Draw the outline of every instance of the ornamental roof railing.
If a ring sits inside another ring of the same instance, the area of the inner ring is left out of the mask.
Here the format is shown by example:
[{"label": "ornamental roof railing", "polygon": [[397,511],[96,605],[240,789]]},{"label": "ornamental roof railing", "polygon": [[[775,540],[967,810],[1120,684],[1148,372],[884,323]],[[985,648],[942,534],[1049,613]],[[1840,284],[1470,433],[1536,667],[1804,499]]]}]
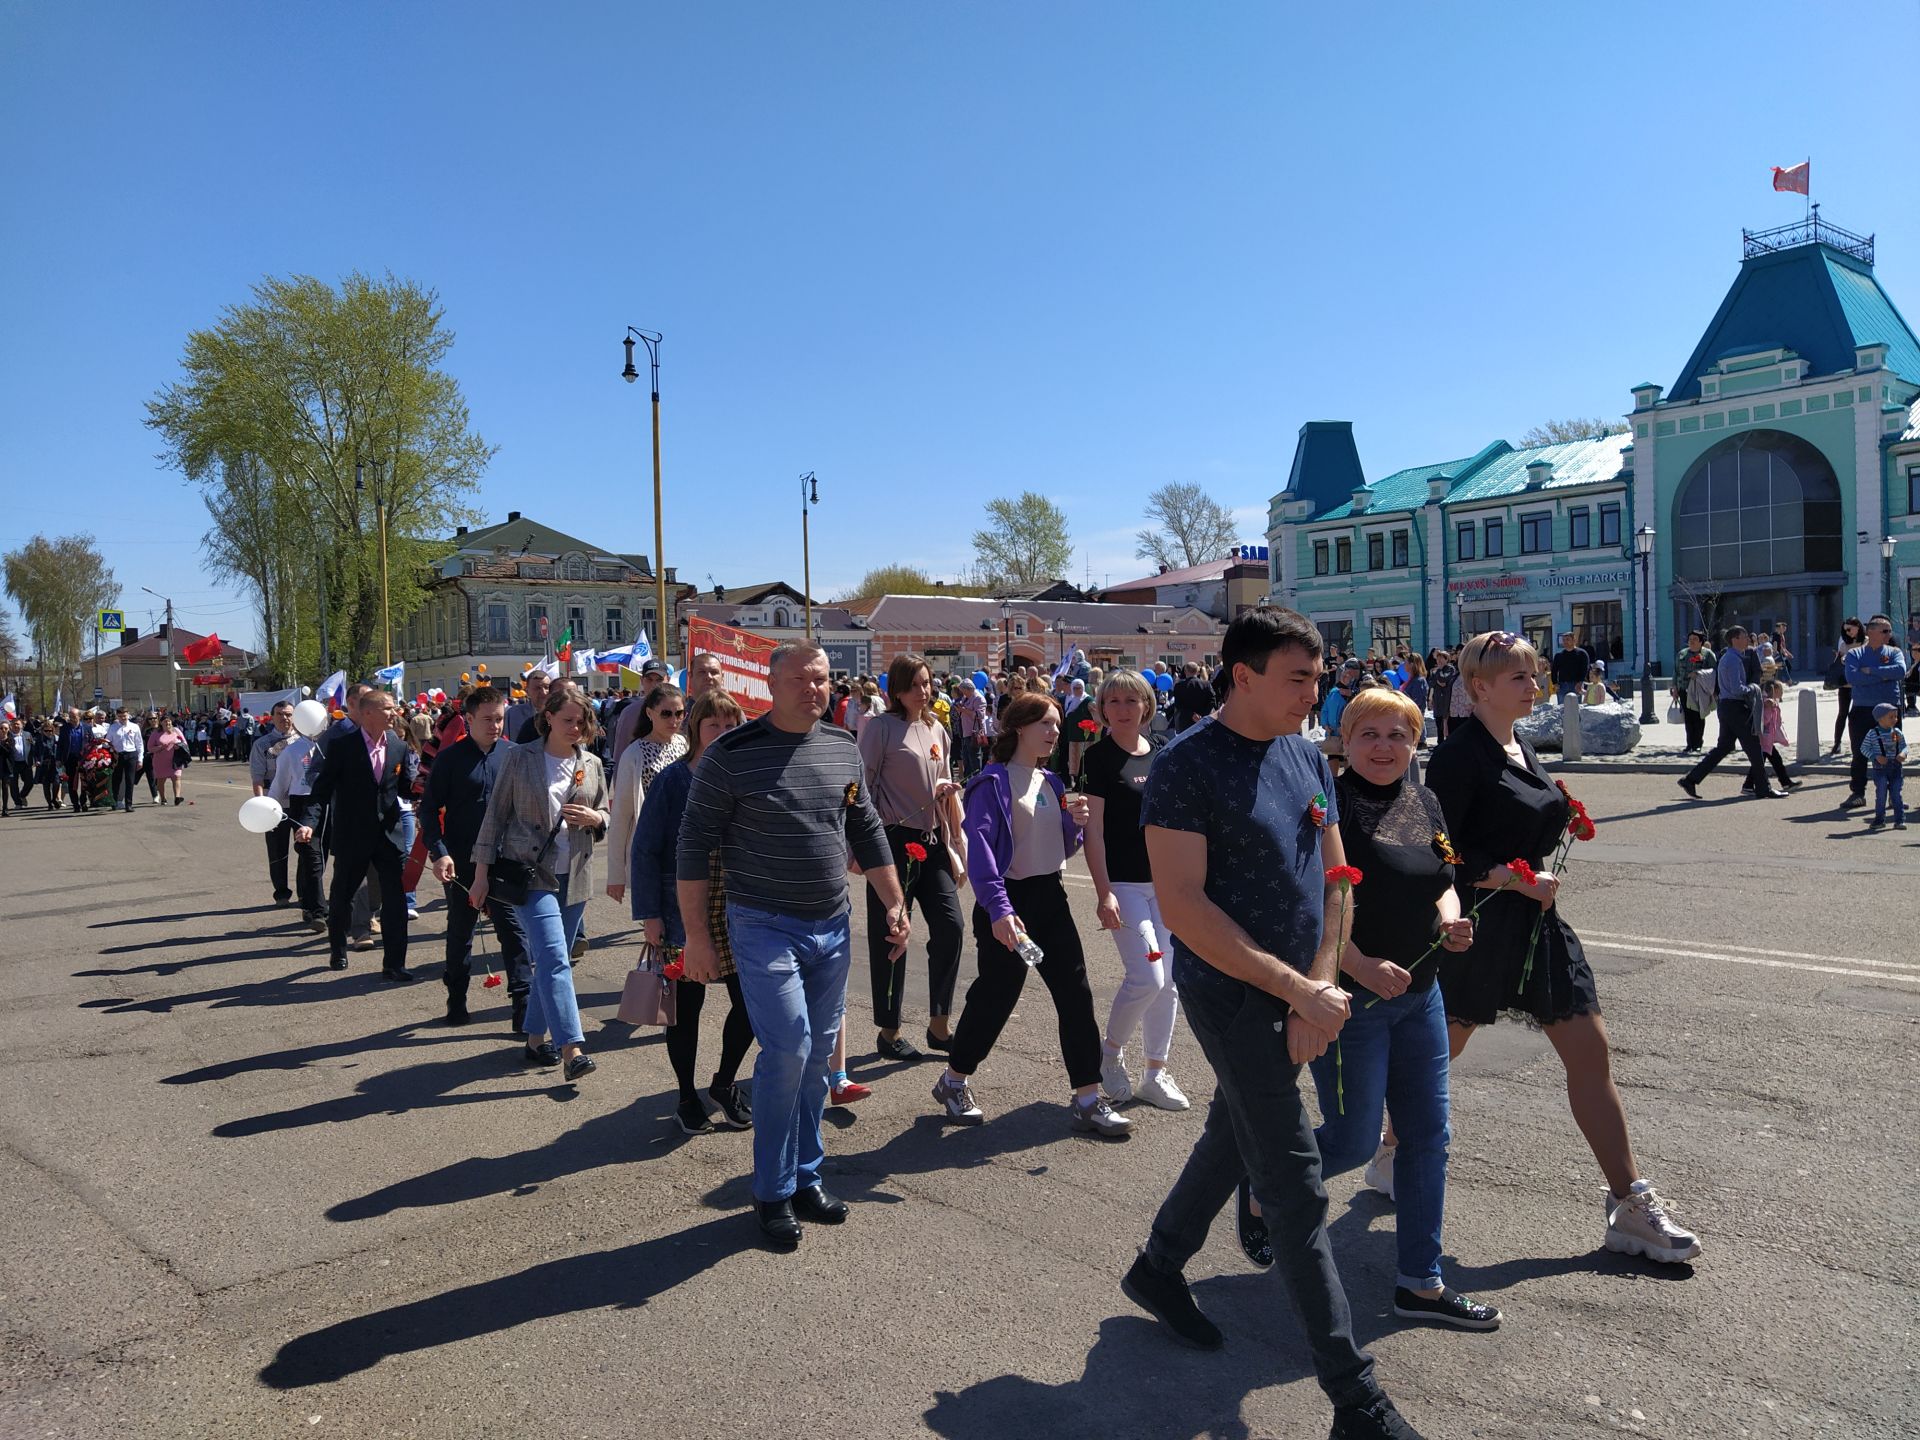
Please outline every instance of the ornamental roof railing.
[{"label": "ornamental roof railing", "polygon": [[1808,244],[1824,244],[1869,265],[1874,263],[1875,236],[1862,236],[1822,219],[1816,206],[1805,220],[1761,231],[1743,229],[1743,260]]}]

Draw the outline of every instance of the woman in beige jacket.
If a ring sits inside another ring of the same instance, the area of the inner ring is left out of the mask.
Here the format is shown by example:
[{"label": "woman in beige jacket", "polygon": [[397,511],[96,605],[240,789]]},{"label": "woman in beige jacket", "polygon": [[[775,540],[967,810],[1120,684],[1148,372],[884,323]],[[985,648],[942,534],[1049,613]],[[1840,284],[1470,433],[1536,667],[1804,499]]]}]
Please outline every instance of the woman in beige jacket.
[{"label": "woman in beige jacket", "polygon": [[601,761],[586,748],[597,736],[595,713],[570,686],[553,690],[534,719],[542,743],[506,749],[473,850],[476,874],[468,898],[477,910],[485,905],[497,861],[519,862],[531,867],[526,899],[512,905],[526,934],[533,972],[526,1019],[527,1061],[545,1067],[564,1063],[565,1079],[573,1081],[597,1068],[586,1054],[569,956],[591,888],[593,845],[609,824],[608,793]]}]

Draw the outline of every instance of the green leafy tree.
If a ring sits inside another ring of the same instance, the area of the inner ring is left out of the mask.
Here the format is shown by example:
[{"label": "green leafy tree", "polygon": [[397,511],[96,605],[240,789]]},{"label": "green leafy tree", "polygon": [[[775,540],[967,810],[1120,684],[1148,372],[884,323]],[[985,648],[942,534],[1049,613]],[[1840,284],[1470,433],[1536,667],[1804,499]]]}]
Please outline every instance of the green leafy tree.
[{"label": "green leafy tree", "polygon": [[980,569],[990,586],[1028,586],[1062,576],[1071,565],[1073,551],[1064,512],[1045,496],[1028,490],[1016,499],[999,498],[987,503],[988,527],[974,533],[972,542]]},{"label": "green leafy tree", "polygon": [[1236,523],[1229,507],[1207,495],[1198,483],[1172,482],[1150,493],[1145,515],[1153,525],[1136,533],[1136,555],[1168,568],[1183,568],[1225,558],[1239,542]]},{"label": "green leafy tree", "polygon": [[929,594],[971,596],[984,593],[984,589],[965,580],[949,583],[932,579],[919,567],[903,564],[894,564],[874,568],[868,571],[856,587],[837,597],[841,601],[880,596],[888,594],[909,595]]},{"label": "green leafy tree", "polygon": [[1519,448],[1526,448],[1584,440],[1626,432],[1628,428],[1624,422],[1599,418],[1570,418],[1566,419],[1551,419],[1533,427],[1523,434],[1518,443]]},{"label": "green leafy tree", "polygon": [[385,515],[390,622],[396,635],[425,595],[426,571],[453,525],[476,519],[467,502],[494,451],[473,429],[458,382],[441,367],[454,343],[435,294],[410,281],[353,274],[334,287],[311,277],[267,278],[255,287],[252,302],[227,308],[213,327],[187,336],[180,380],[149,401],[147,422],[164,440],[163,458],[199,488],[212,522],[202,542],[209,561],[255,598],[271,666],[283,681],[318,672],[323,596],[333,662],[361,676],[383,661],[379,516]]},{"label": "green leafy tree", "polygon": [[4,554],[4,588],[19,611],[36,654],[36,710],[44,712],[51,704],[52,694],[79,668],[99,610],[112,607],[118,595],[114,576],[88,534],[51,539],[37,534],[19,549]]}]

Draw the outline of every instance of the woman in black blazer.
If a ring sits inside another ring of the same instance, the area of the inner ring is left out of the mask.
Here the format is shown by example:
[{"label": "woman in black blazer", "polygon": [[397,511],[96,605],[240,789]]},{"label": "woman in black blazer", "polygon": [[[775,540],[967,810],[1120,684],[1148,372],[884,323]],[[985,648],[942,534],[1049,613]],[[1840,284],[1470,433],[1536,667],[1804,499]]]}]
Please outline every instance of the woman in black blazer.
[{"label": "woman in black blazer", "polygon": [[[1461,650],[1457,666],[1474,708],[1434,753],[1424,782],[1441,801],[1452,846],[1462,861],[1455,871],[1464,906],[1483,900],[1470,949],[1438,957],[1452,1054],[1458,1056],[1475,1029],[1510,1011],[1542,1027],[1563,1062],[1571,1109],[1608,1182],[1606,1247],[1677,1264],[1700,1254],[1699,1239],[1676,1223],[1637,1166],[1621,1098],[1611,1076],[1609,1047],[1592,972],[1576,934],[1556,907],[1559,878],[1543,868],[1567,831],[1572,808],[1529,744],[1514,731],[1539,698],[1538,655],[1524,637],[1504,631],[1477,636]],[[1530,884],[1517,885],[1506,861],[1525,860],[1538,874]]]}]

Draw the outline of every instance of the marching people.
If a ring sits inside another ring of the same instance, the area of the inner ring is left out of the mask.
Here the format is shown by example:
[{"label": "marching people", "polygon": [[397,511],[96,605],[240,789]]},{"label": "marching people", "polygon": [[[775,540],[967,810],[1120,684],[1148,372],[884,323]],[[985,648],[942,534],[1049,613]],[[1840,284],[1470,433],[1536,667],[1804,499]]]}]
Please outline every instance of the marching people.
[{"label": "marching people", "polygon": [[[1088,809],[1084,847],[1087,867],[1097,893],[1096,917],[1118,949],[1124,975],[1112,1001],[1103,1042],[1101,1085],[1110,1102],[1119,1105],[1136,1096],[1160,1109],[1186,1111],[1191,1103],[1166,1069],[1178,1012],[1178,998],[1166,953],[1171,945],[1153,888],[1151,867],[1140,825],[1141,804],[1156,752],[1143,730],[1155,708],[1153,687],[1135,671],[1115,670],[1104,679],[1097,697],[1107,734],[1087,747],[1081,767]],[[1138,1030],[1145,1052],[1145,1071],[1136,1090],[1127,1071],[1125,1048]]]},{"label": "marching people", "polygon": [[1061,702],[1062,716],[1061,731],[1048,762],[1049,767],[1067,781],[1070,788],[1079,789],[1080,766],[1086,745],[1091,742],[1099,727],[1093,697],[1089,692],[1085,681],[1074,679],[1067,682],[1067,694]]},{"label": "marching people", "polygon": [[575,1081],[598,1068],[585,1049],[570,956],[592,882],[595,835],[604,834],[610,820],[608,792],[600,759],[588,749],[598,735],[597,716],[582,695],[568,686],[554,686],[534,721],[541,743],[513,746],[501,760],[472,849],[474,875],[467,900],[476,911],[487,904],[499,871],[500,898],[512,906],[524,933],[532,971],[524,1028],[526,1060],[547,1069],[561,1064],[566,1082]]},{"label": "marching people", "polygon": [[[78,729],[82,752],[78,778],[88,809],[118,808],[113,784],[116,764],[110,738],[111,732],[103,712],[97,709],[89,712],[86,723]],[[129,767],[128,808],[130,812],[132,795],[131,776],[138,771],[137,764]]]},{"label": "marching people", "polygon": [[150,765],[156,803],[165,803],[167,787],[171,785],[174,806],[182,804],[181,777],[190,758],[184,737],[171,716],[162,716],[146,743],[145,748]]},{"label": "marching people", "polygon": [[[850,954],[850,920],[846,881],[848,849],[882,897],[889,940],[904,955],[912,925],[881,823],[870,800],[858,749],[842,729],[818,723],[827,708],[831,668],[823,648],[810,640],[778,645],[768,659],[769,712],[711,742],[692,778],[676,856],[680,915],[700,917],[709,911],[711,856],[718,850],[725,875],[727,924],[742,993],[760,1049],[754,1068],[754,1194],[760,1230],[772,1244],[787,1250],[801,1241],[800,1220],[842,1224],[849,1209],[821,1184],[822,1123],[831,1056],[842,1025]],[[688,977],[704,984],[718,977],[719,960],[705,926],[687,928],[683,963]]]},{"label": "marching people", "polygon": [[1851,704],[1847,712],[1848,736],[1852,751],[1848,798],[1842,803],[1843,810],[1864,806],[1868,765],[1861,743],[1875,727],[1876,708],[1882,704],[1900,705],[1902,685],[1908,670],[1904,653],[1893,641],[1893,626],[1885,614],[1875,614],[1868,619],[1864,641],[1846,651],[1842,661]]},{"label": "marching people", "polygon": [[[745,722],[744,709],[723,689],[711,684],[689,708],[687,722],[688,749],[656,777],[641,808],[628,857],[632,916],[641,922],[646,942],[657,950],[684,950],[686,932],[678,901],[677,848],[694,771],[703,753],[717,738]],[[738,1071],[755,1037],[733,957],[727,923],[724,873],[717,850],[710,854],[708,904],[701,919],[715,955],[714,980],[723,983],[731,1004],[722,1029],[720,1056],[706,1091],[727,1129],[751,1129],[753,1111],[737,1085]],[[707,984],[684,977],[676,983],[676,1014],[665,1039],[679,1092],[677,1119],[683,1134],[711,1133],[715,1127],[696,1084],[700,1024]]]},{"label": "marching people", "polygon": [[[350,700],[353,729],[333,731],[324,742],[311,783],[311,800],[324,821],[334,868],[328,907],[329,964],[334,970],[348,969],[347,940],[355,894],[371,871],[380,884],[383,978],[390,983],[408,983],[416,978],[406,967],[408,924],[402,870],[406,853],[400,797],[411,791],[417,772],[417,759],[405,741],[390,726],[392,701],[385,692],[367,687]],[[285,886],[285,848],[280,853],[276,886]],[[312,841],[311,825],[291,837],[304,843]]]},{"label": "marching people", "polygon": [[968,872],[976,896],[972,917],[979,967],[950,1043],[948,1066],[931,1091],[949,1121],[977,1126],[985,1119],[971,1092],[971,1080],[999,1037],[1033,968],[1052,995],[1070,1087],[1069,1118],[1072,1129],[1118,1139],[1131,1134],[1132,1121],[1114,1111],[1100,1089],[1103,1053],[1082,946],[1062,878],[1067,860],[1080,848],[1089,812],[1087,796],[1068,792],[1061,776],[1045,767],[1060,735],[1060,712],[1051,697],[1028,694],[1009,705],[989,763],[966,788],[964,829]]},{"label": "marching people", "polygon": [[1761,724],[1760,745],[1764,759],[1771,767],[1779,787],[1787,792],[1797,788],[1804,782],[1790,777],[1783,753],[1787,744],[1783,711],[1785,687],[1780,680],[1769,680],[1761,685],[1763,718]]},{"label": "marching people", "polygon": [[[1758,660],[1750,648],[1750,634],[1744,626],[1735,625],[1726,632],[1727,649],[1722,653],[1715,671],[1719,733],[1714,747],[1677,783],[1690,798],[1699,799],[1697,787],[1737,745],[1747,756],[1750,770],[1742,791],[1758,798],[1782,798],[1786,792],[1772,788],[1768,783],[1759,737],[1762,719]],[[1480,705],[1476,698],[1476,716]]]},{"label": "marching people", "polygon": [[607,863],[607,894],[616,901],[622,899],[627,885],[631,841],[645,795],[656,777],[688,752],[689,743],[682,729],[689,704],[679,688],[663,681],[628,709],[643,711],[644,718],[639,727],[644,737],[627,747],[615,764]]},{"label": "marching people", "polygon": [[60,809],[60,760],[59,733],[53,720],[49,718],[41,722],[31,748],[31,764],[33,776],[41,786],[46,808],[50,811]]},{"label": "marching people", "polygon": [[111,755],[110,808],[132,814],[137,792],[137,783],[145,753],[144,737],[138,724],[133,721],[125,709],[120,709],[107,731],[106,740]]},{"label": "marching people", "polygon": [[[1609,1043],[1592,971],[1577,936],[1556,907],[1560,879],[1543,867],[1567,834],[1572,807],[1514,725],[1530,713],[1538,696],[1537,654],[1522,636],[1504,631],[1478,636],[1461,651],[1460,671],[1474,698],[1474,715],[1432,756],[1425,783],[1440,798],[1452,847],[1461,859],[1455,877],[1463,899],[1484,898],[1471,946],[1440,956],[1440,981],[1448,1019],[1451,1055],[1458,1057],[1476,1028],[1494,1023],[1502,1011],[1525,1013],[1543,1028],[1565,1068],[1570,1108],[1608,1183],[1604,1240],[1608,1248],[1675,1264],[1701,1254],[1698,1238],[1678,1224],[1641,1171],[1631,1146],[1623,1103],[1611,1075]],[[1727,691],[1739,676],[1747,632],[1735,626],[1722,665],[1722,727],[1727,727]],[[1507,866],[1508,857],[1528,862],[1533,880]],[[1731,748],[1724,735],[1711,760]],[[1754,772],[1765,785],[1757,753],[1753,753]],[[1750,733],[1743,730],[1750,752],[1758,752]]]},{"label": "marching people", "polygon": [[[909,652],[895,657],[889,665],[886,711],[864,723],[857,740],[868,793],[885,830],[895,873],[910,910],[917,904],[928,926],[929,1018],[925,1038],[929,1050],[946,1051],[951,1043],[950,1017],[964,934],[957,884],[965,875],[965,842],[960,833],[956,784],[949,776],[951,737],[931,713],[931,671],[923,657]],[[917,1060],[922,1052],[900,1033],[907,954],[889,954],[884,897],[871,881],[866,888],[866,933],[877,1052],[882,1059]],[[918,859],[907,847],[918,847]]]},{"label": "marching people", "polygon": [[549,687],[549,678],[545,672],[536,668],[526,674],[523,681],[524,699],[509,703],[506,714],[504,737],[510,744],[527,744],[534,736],[533,726],[535,717],[544,705]]},{"label": "marching people", "polygon": [[1216,1075],[1216,1092],[1192,1154],[1153,1222],[1148,1242],[1121,1283],[1123,1291],[1191,1346],[1217,1350],[1223,1335],[1194,1302],[1181,1272],[1205,1242],[1208,1227],[1247,1174],[1271,1235],[1275,1266],[1285,1279],[1321,1385],[1334,1407],[1333,1440],[1418,1437],[1377,1384],[1372,1357],[1358,1347],[1325,1227],[1327,1201],[1307,1110],[1299,1091],[1299,1068],[1334,1045],[1350,1009],[1337,977],[1349,917],[1327,870],[1345,864],[1333,778],[1325,757],[1300,733],[1317,697],[1322,641],[1312,622],[1289,610],[1262,607],[1234,618],[1221,641],[1221,706],[1214,722],[1183,734],[1157,757],[1144,799],[1142,818],[1159,901],[1173,937],[1174,975],[1187,1021]]},{"label": "marching people", "polygon": [[273,779],[267,794],[282,806],[293,842],[293,877],[304,924],[313,933],[325,932],[328,912],[323,898],[326,858],[324,839],[318,832],[322,822],[311,792],[320,747],[316,740],[295,733],[275,759]]},{"label": "marching people", "polygon": [[1717,674],[1718,658],[1707,644],[1705,632],[1696,628],[1689,632],[1687,645],[1676,658],[1671,696],[1681,709],[1685,736],[1684,753],[1697,753],[1703,749],[1706,714],[1714,707],[1717,696]]},{"label": "marching people", "polygon": [[[490,685],[469,689],[461,702],[466,734],[439,751],[425,783],[420,812],[421,830],[435,877],[444,885],[447,914],[444,977],[447,1024],[459,1026],[469,1022],[470,956],[480,907],[470,902],[476,871],[473,851],[503,759],[511,748],[502,741],[508,707],[502,693]],[[516,910],[495,894],[483,904],[496,936],[511,1007],[511,1029],[517,1035],[524,1035],[531,977],[526,934]]]},{"label": "marching people", "polygon": [[[279,757],[293,740],[292,703],[283,700],[274,704],[270,711],[271,726],[257,738],[249,751],[248,760],[253,796],[266,795],[273,782]],[[288,854],[293,828],[289,821],[264,835],[275,903],[288,905],[294,897],[288,881]]]},{"label": "marching people", "polygon": [[642,689],[637,697],[628,702],[617,718],[609,753],[609,761],[617,768],[629,745],[649,734],[649,702],[655,690],[669,681],[669,673],[665,664],[656,658],[645,661],[641,667]]},{"label": "marching people", "polygon": [[16,806],[25,811],[33,778],[33,739],[29,721],[0,718],[0,813],[9,813]]}]

